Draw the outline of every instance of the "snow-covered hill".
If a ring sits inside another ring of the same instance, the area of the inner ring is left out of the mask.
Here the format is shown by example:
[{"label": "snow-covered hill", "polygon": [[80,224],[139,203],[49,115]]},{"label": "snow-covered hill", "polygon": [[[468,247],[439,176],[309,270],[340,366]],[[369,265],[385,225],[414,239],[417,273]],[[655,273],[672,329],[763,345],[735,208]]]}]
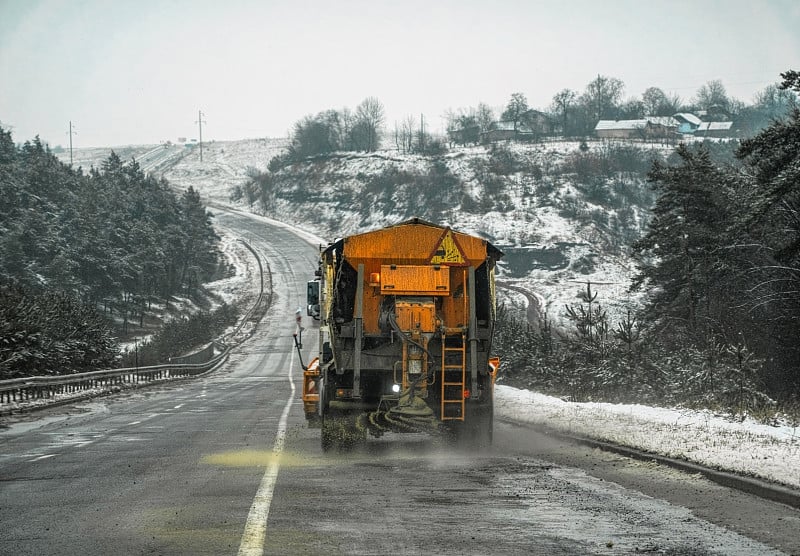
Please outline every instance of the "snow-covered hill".
[{"label": "snow-covered hill", "polygon": [[[522,310],[535,298],[555,323],[562,320],[565,304],[573,304],[579,291],[590,281],[613,321],[638,302],[627,291],[634,268],[625,245],[640,234],[648,217],[649,196],[642,172],[620,171],[596,175],[618,150],[629,157],[632,149],[640,159],[666,155],[672,147],[657,145],[637,145],[596,142],[585,145],[572,141],[537,143],[504,143],[493,146],[454,147],[440,157],[421,156],[388,150],[371,153],[342,153],[294,164],[270,176],[272,190],[264,196],[267,202],[230,201],[235,187],[244,187],[254,174],[266,173],[269,161],[284,150],[288,140],[261,138],[203,144],[202,162],[198,145],[176,150],[170,162],[156,171],[180,189],[195,187],[208,203],[232,204],[303,228],[329,239],[397,223],[414,215],[489,239],[506,253],[500,265],[500,280],[515,287],[505,289],[505,302]],[[110,149],[75,149],[74,166],[99,167],[110,153]],[[122,160],[141,159],[158,145],[114,147]],[[59,158],[69,161],[69,152],[58,153]]]},{"label": "snow-covered hill", "polygon": [[200,149],[196,146],[191,148],[190,152],[177,163],[161,174],[171,183],[182,190],[191,186],[198,190],[207,202],[229,204],[233,187],[245,183],[252,171],[265,171],[270,160],[284,149],[287,143],[286,139],[272,139],[262,138],[258,139],[207,143],[203,145],[203,161],[200,160]]},{"label": "snow-covered hill", "polygon": [[[602,194],[587,194],[587,187],[577,182],[573,170],[575,156],[607,156],[609,143],[594,143],[582,151],[578,142],[567,141],[535,144],[506,143],[498,147],[456,147],[440,158],[404,154],[391,150],[368,153],[344,153],[291,165],[272,175],[272,189],[266,203],[237,201],[238,206],[302,227],[322,237],[334,238],[391,224],[417,216],[489,239],[507,254],[501,264],[501,281],[516,286],[517,291],[506,290],[507,302],[523,309],[534,295],[551,318],[560,321],[566,303],[574,303],[577,293],[590,281],[613,320],[633,302],[626,290],[634,270],[624,244],[639,234],[648,214],[641,201],[647,188],[640,174],[620,173],[603,185]],[[230,204],[233,188],[245,185],[254,173],[265,172],[269,161],[284,148],[286,140],[257,139],[205,144],[202,163],[196,146],[162,175],[179,188],[195,187],[208,202]],[[669,147],[647,146],[643,151],[663,155]],[[449,180],[451,190],[431,194],[443,180]],[[526,296],[519,292],[519,287],[530,293]]]}]

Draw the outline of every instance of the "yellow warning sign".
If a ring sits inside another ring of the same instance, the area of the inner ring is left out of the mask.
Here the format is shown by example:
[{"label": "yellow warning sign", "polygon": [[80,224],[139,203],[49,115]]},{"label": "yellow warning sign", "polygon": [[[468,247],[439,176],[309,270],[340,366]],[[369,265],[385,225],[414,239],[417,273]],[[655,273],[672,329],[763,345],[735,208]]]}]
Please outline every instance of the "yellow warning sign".
[{"label": "yellow warning sign", "polygon": [[442,238],[438,246],[435,250],[430,261],[433,264],[446,264],[457,265],[466,263],[464,255],[453,236],[452,231],[448,229]]}]

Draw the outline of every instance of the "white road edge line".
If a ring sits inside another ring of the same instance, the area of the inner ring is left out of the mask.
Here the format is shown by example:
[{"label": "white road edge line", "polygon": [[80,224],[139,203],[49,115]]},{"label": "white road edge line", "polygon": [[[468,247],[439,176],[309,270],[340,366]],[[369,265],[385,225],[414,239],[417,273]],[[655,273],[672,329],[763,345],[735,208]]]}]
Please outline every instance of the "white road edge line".
[{"label": "white road edge line", "polygon": [[294,366],[294,350],[291,351],[290,363],[288,376],[291,388],[291,393],[280,419],[273,449],[274,458],[269,465],[263,477],[250,510],[238,552],[238,556],[262,556],[265,542],[268,516],[279,468],[279,454],[283,452],[289,412],[293,404],[296,389],[292,377],[292,370]]}]

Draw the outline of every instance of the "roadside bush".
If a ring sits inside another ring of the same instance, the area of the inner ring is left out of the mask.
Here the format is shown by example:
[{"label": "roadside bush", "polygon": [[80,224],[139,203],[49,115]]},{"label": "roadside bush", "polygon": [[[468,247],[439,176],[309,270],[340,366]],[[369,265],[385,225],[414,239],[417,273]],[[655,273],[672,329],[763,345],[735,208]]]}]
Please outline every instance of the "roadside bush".
[{"label": "roadside bush", "polygon": [[569,154],[565,159],[563,164],[564,172],[574,174],[576,182],[580,184],[587,185],[597,181],[602,180],[610,175],[610,171],[606,159],[597,152],[593,151],[578,151]]},{"label": "roadside bush", "polygon": [[292,160],[290,154],[286,151],[271,158],[268,164],[268,170],[271,172],[277,172],[281,169],[291,164]]},{"label": "roadside bush", "polygon": [[506,176],[518,170],[518,162],[513,152],[504,145],[497,143],[493,143],[488,162],[488,167],[490,171],[498,175]]},{"label": "roadside bush", "polygon": [[499,308],[494,350],[502,356],[501,383],[534,390],[575,401],[600,401],[616,403],[644,403],[662,406],[679,404],[690,407],[718,408],[742,415],[774,407],[774,402],[765,393],[755,371],[760,363],[744,345],[713,342],[701,345],[697,338],[666,336],[642,325],[632,312],[613,325],[588,284],[580,294],[580,303],[565,307],[565,316],[571,327],[556,331],[546,316],[538,330],[515,318],[503,306]]}]

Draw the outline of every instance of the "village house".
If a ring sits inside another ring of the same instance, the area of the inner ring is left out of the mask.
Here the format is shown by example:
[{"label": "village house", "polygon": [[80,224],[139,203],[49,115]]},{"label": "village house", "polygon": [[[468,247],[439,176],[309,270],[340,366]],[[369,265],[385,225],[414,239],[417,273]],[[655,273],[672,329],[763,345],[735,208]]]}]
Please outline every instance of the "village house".
[{"label": "village house", "polygon": [[485,143],[488,142],[493,142],[523,138],[532,134],[532,130],[524,124],[518,123],[516,124],[512,121],[498,121],[493,123],[489,130],[481,133],[481,141]]},{"label": "village house", "polygon": [[603,139],[628,139],[651,140],[673,138],[677,132],[678,122],[670,117],[649,117],[641,119],[625,120],[599,120],[594,130],[597,137]]},{"label": "village house", "polygon": [[732,136],[732,128],[733,122],[729,121],[722,122],[702,122],[694,132],[695,137],[714,137],[723,138]]},{"label": "village house", "polygon": [[507,140],[532,141],[552,133],[552,123],[547,115],[541,112],[531,109],[522,114],[517,122],[501,120],[493,123],[489,130],[481,134],[481,141],[485,143]]},{"label": "village house", "polygon": [[729,121],[719,122],[705,122],[695,115],[690,113],[678,113],[671,117],[649,117],[631,120],[599,120],[594,130],[597,137],[603,139],[623,139],[644,140],[675,139],[682,135],[693,135],[699,137],[731,137],[733,122]]},{"label": "village house", "polygon": [[673,116],[679,123],[677,133],[684,134],[693,134],[696,129],[703,123],[699,117],[690,113],[678,113]]}]

